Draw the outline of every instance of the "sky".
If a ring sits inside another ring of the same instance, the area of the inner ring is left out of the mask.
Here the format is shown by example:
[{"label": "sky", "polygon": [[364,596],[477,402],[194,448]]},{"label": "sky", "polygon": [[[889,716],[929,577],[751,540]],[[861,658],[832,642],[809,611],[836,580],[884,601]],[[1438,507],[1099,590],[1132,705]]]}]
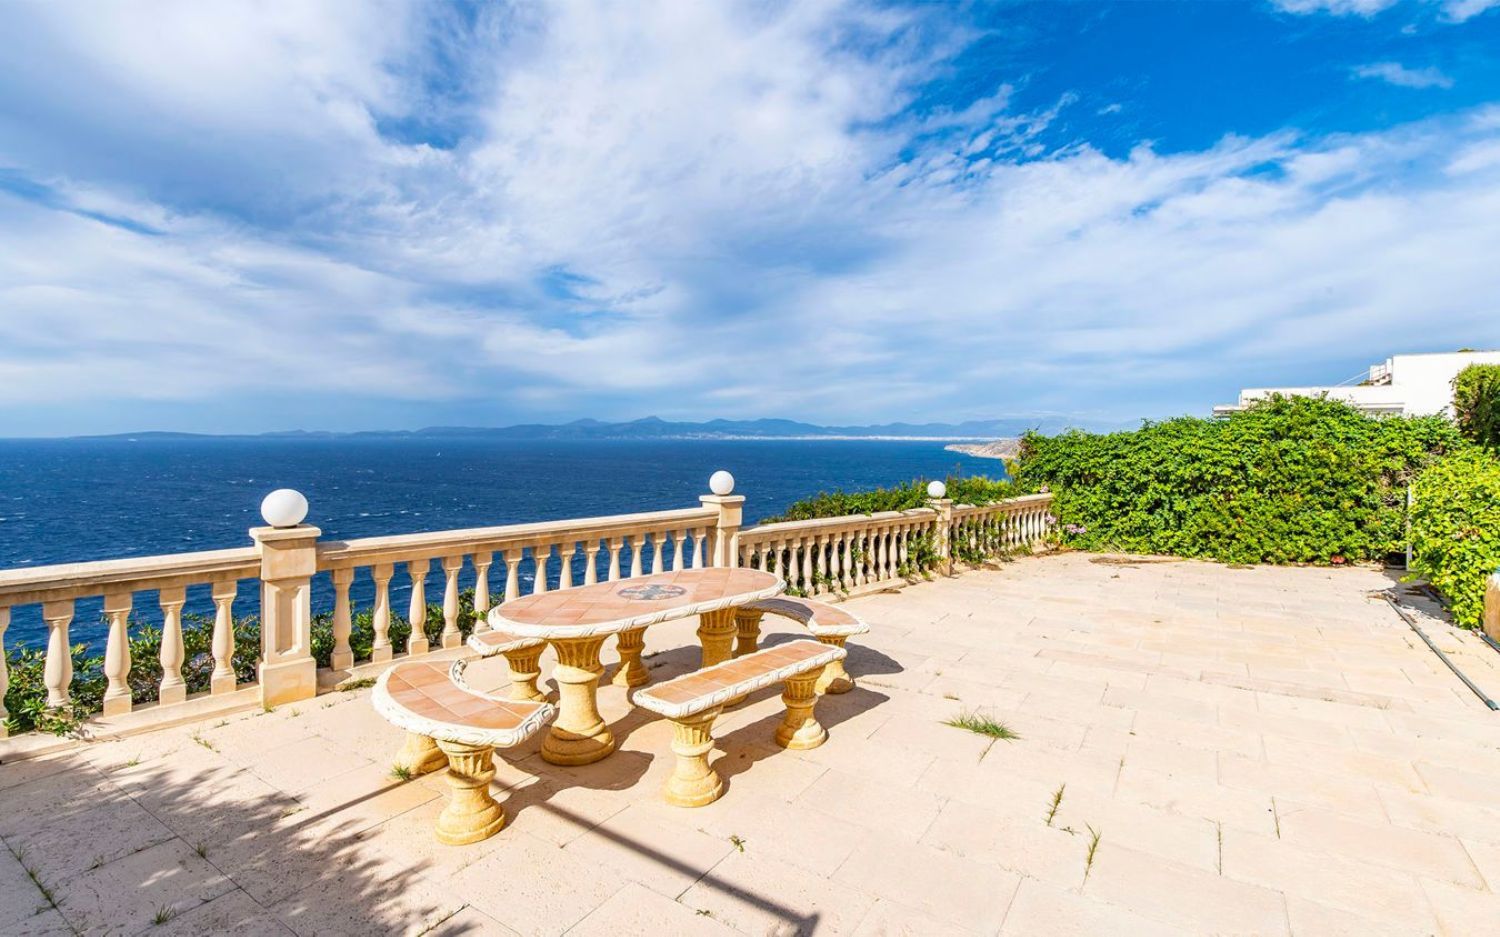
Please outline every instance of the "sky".
[{"label": "sky", "polygon": [[1182,3],[565,2],[521,5],[420,2],[79,2],[0,2],[0,437],[143,431],[363,430],[597,419],[779,417],[830,423],[1060,417],[1093,427],[1209,410],[1247,386],[1336,383],[1395,353],[1500,347],[1500,0],[1258,0]]}]

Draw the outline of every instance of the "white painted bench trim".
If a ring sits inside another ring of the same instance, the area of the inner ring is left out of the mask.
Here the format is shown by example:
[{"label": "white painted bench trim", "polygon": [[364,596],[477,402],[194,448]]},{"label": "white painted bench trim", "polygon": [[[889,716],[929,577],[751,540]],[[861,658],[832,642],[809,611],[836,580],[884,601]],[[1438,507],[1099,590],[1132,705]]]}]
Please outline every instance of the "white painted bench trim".
[{"label": "white painted bench trim", "polygon": [[453,683],[470,695],[492,702],[515,706],[533,705],[537,708],[515,728],[503,731],[479,728],[471,725],[438,721],[416,714],[396,701],[387,688],[388,678],[400,667],[413,665],[404,663],[387,669],[377,680],[372,692],[372,703],[377,712],[397,727],[436,740],[476,746],[508,748],[523,742],[552,718],[556,710],[550,703],[524,703],[492,696],[473,689],[462,678],[468,661],[456,660],[450,669],[449,676]]},{"label": "white painted bench trim", "polygon": [[743,607],[749,610],[786,617],[798,621],[817,637],[846,637],[870,632],[869,625],[853,613],[843,609],[837,610],[855,619],[854,623],[846,625],[833,625],[820,623],[816,617],[820,610],[834,611],[833,607],[826,603],[783,595],[775,598],[748,603]]},{"label": "white painted bench trim", "polygon": [[[669,703],[652,696],[654,690],[671,685],[672,680],[634,694],[633,701],[637,705],[670,719],[680,719],[697,714],[767,686],[783,682],[792,677],[818,670],[830,663],[845,658],[848,653],[842,648],[823,645],[823,652],[800,662],[774,669],[682,703]],[[755,661],[757,657],[769,654],[778,648],[800,643],[812,644],[807,641],[798,641],[751,653],[716,666],[682,675],[686,677],[708,675],[719,667]]]}]

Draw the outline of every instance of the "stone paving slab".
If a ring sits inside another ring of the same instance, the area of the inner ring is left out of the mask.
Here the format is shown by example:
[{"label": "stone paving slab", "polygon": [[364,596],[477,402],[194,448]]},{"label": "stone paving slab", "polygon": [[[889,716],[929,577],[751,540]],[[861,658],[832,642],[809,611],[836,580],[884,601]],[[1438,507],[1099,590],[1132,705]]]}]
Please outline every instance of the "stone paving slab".
[{"label": "stone paving slab", "polygon": [[[364,690],[0,765],[0,934],[694,934],[1023,935],[1122,934],[1475,934],[1500,932],[1500,717],[1482,707],[1379,596],[1392,593],[1481,686],[1500,694],[1500,655],[1446,622],[1431,600],[1376,569],[1231,568],[1165,559],[1066,554],[1028,558],[850,602],[873,629],[849,649],[857,689],[818,705],[831,737],[822,748],[788,753],[770,742],[781,708],[775,690],[757,694],[715,726],[726,797],[697,811],[665,806],[658,790],[671,769],[670,727],[606,684],[599,698],[620,750],[600,765],[560,769],[541,760],[535,738],[499,763],[494,787],[510,818],[498,837],[467,847],[442,847],[431,835],[447,789],[439,774],[402,782],[389,773],[402,734],[374,713]],[[651,629],[645,661],[655,681],[689,671],[698,659],[691,621]],[[942,724],[965,711],[1000,721],[1017,737],[999,740]],[[507,684],[503,660],[476,662],[468,676],[486,690]],[[795,624],[766,620],[768,644],[802,636]]]}]

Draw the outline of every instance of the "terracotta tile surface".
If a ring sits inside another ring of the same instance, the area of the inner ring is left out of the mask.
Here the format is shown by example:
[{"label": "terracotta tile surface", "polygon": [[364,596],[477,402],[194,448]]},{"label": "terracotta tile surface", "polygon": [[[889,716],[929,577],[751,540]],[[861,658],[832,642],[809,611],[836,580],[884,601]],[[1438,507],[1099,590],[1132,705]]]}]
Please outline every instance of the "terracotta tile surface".
[{"label": "terracotta tile surface", "polygon": [[484,729],[502,731],[516,728],[537,708],[537,704],[515,703],[494,700],[475,695],[454,684],[448,674],[450,663],[415,663],[397,665],[387,680],[386,688],[395,703],[427,719],[471,725]]},{"label": "terracotta tile surface", "polygon": [[488,618],[493,628],[519,635],[548,638],[589,636],[696,614],[705,606],[731,604],[737,599],[751,600],[759,594],[780,592],[781,580],[773,574],[746,568],[699,568],[673,571],[522,597],[495,607]]},{"label": "terracotta tile surface", "polygon": [[655,685],[637,692],[635,699],[637,705],[650,706],[654,700],[676,707],[725,695],[733,696],[753,687],[752,682],[765,675],[827,655],[833,650],[817,641],[797,640],[760,651]]}]

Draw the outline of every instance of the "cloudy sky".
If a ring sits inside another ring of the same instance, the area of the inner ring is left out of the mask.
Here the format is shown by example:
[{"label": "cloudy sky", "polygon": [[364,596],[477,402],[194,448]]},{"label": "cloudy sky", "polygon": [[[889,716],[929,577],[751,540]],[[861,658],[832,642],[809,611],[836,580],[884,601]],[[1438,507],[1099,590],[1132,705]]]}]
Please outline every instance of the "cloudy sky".
[{"label": "cloudy sky", "polygon": [[1245,385],[1339,381],[1391,353],[1500,345],[1500,0],[1287,0],[1235,3],[872,4],[823,0],[759,4],[663,2],[445,6],[434,2],[154,2],[0,3],[0,436],[171,429],[216,432],[494,425],[530,420],[779,416],[831,423],[1059,415],[1093,424],[1207,410]]}]

